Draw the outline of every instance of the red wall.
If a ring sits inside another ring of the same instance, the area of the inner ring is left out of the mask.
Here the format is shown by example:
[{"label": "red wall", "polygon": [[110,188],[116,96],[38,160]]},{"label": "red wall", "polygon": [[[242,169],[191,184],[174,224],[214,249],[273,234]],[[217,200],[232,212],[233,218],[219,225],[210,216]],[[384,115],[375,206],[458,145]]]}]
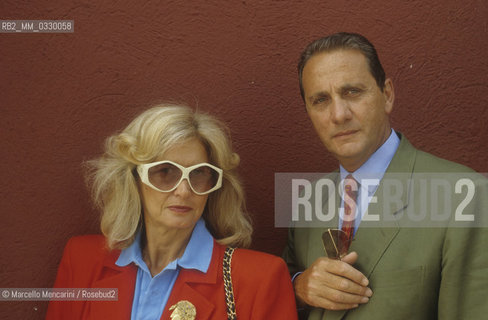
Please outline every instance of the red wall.
[{"label": "red wall", "polygon": [[[77,0],[67,3],[57,0],[0,2],[0,19],[71,19],[75,21],[75,32],[71,34],[0,34],[0,215],[0,287],[47,287],[52,286],[64,245],[70,236],[98,232],[98,213],[92,208],[82,177],[81,162],[99,155],[104,138],[124,126],[143,109],[159,101],[177,99],[211,112],[226,121],[231,128],[235,145],[242,158],[241,172],[245,179],[249,211],[253,214],[255,229],[253,248],[280,255],[286,236],[286,230],[274,228],[273,212],[275,172],[329,172],[338,165],[325,151],[312,129],[299,96],[296,73],[297,58],[305,45],[315,38],[337,31],[363,32],[376,45],[388,76],[393,78],[396,89],[396,100],[393,121],[394,128],[406,134],[414,144],[437,155],[468,165],[481,172],[488,172],[486,140],[488,111],[488,56],[488,4],[480,0],[388,1],[278,1],[268,0],[216,1],[116,1]],[[42,319],[47,305],[42,302],[0,302],[0,319]]]}]

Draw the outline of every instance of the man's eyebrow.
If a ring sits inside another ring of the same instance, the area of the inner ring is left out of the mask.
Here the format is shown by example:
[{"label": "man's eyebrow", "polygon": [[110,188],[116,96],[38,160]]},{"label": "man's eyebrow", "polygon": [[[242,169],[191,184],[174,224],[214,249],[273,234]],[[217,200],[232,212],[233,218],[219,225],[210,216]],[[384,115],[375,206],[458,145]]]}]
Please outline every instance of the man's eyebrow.
[{"label": "man's eyebrow", "polygon": [[349,83],[342,86],[341,86],[340,90],[350,89],[352,88],[365,89],[367,86],[362,83]]}]

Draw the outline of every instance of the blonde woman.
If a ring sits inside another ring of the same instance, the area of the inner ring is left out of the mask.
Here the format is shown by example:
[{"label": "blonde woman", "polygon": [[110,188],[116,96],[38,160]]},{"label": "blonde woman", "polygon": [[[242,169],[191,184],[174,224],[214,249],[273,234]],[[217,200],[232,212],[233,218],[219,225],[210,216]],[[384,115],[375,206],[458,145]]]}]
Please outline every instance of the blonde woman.
[{"label": "blonde woman", "polygon": [[104,156],[88,163],[94,201],[102,212],[101,225],[103,235],[91,235],[72,238],[66,246],[55,284],[55,288],[118,288],[118,301],[51,301],[46,319],[235,319],[236,315],[240,319],[296,319],[295,298],[286,266],[280,258],[251,250],[231,248],[250,246],[252,227],[244,205],[244,193],[236,171],[239,161],[238,155],[233,152],[226,127],[212,116],[194,111],[188,107],[175,105],[164,105],[149,109],[137,117],[120,133],[107,138]]}]

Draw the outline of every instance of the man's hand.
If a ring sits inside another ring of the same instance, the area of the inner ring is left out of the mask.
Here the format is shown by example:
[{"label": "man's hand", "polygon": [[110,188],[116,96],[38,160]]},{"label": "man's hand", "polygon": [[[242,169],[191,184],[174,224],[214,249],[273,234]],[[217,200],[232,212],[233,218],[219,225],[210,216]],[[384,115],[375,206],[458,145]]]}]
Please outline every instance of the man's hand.
[{"label": "man's hand", "polygon": [[294,283],[295,292],[298,302],[301,304],[305,303],[311,306],[332,310],[342,310],[355,308],[360,304],[368,302],[372,294],[371,288],[366,287],[369,283],[368,279],[360,272],[351,266],[356,262],[358,257],[357,253],[351,252],[341,260],[333,260],[325,257],[319,258],[307,269],[301,274],[295,278]]}]

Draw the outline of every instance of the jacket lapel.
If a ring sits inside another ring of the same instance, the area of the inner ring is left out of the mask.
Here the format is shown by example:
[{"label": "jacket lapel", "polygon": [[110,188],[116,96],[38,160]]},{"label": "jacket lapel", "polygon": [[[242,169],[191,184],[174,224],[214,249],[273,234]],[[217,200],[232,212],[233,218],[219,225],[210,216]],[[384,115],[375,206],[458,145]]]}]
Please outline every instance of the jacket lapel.
[{"label": "jacket lapel", "polygon": [[[411,180],[416,155],[416,151],[406,138],[401,137],[401,142],[375,194],[376,199],[376,203],[370,203],[368,207],[368,215],[372,217],[376,216],[380,218],[380,222],[374,221],[361,221],[360,227],[357,231],[355,239],[351,246],[351,250],[361,253],[357,265],[366,277],[369,277],[383,254],[400,229],[395,215],[406,208],[408,204]],[[390,197],[389,187],[384,184],[386,178],[390,181],[394,181],[402,186],[403,191],[397,202],[393,201]]]},{"label": "jacket lapel", "polygon": [[93,283],[94,288],[118,288],[118,301],[91,301],[89,311],[88,309],[89,319],[130,319],[131,315],[133,298],[137,271],[137,268],[131,264],[131,265],[124,267],[118,267],[115,263],[121,251],[112,251],[105,259],[99,275],[97,276],[98,280]]}]

